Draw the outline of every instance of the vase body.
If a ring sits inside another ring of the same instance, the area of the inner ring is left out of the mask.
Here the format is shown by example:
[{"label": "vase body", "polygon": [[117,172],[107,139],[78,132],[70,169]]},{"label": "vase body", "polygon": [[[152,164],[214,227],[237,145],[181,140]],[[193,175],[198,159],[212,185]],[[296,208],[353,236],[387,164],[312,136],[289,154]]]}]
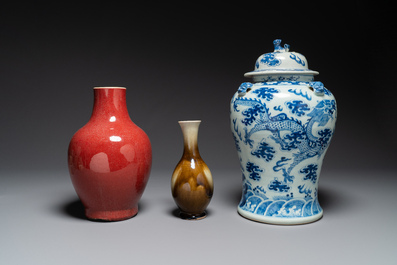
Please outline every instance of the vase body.
[{"label": "vase body", "polygon": [[184,151],[181,159],[174,170],[171,181],[171,189],[174,200],[180,211],[180,218],[188,220],[198,220],[206,217],[206,209],[212,197],[213,191],[213,181],[211,173],[208,167],[201,157],[198,148],[197,138],[200,121],[179,121],[182,130],[184,141]]},{"label": "vase body", "polygon": [[138,203],[145,189],[150,173],[152,157],[150,141],[146,133],[131,121],[126,105],[126,89],[121,87],[95,87],[94,92],[94,106],[91,118],[88,123],[75,133],[70,142],[68,152],[68,163],[71,179],[77,194],[85,207],[85,213],[88,219],[96,220],[115,221],[124,220],[135,216],[138,211]]},{"label": "vase body", "polygon": [[[304,56],[284,50],[276,52],[276,48],[274,53],[262,55],[257,61],[255,71],[245,74],[254,78],[254,83],[243,83],[233,97],[231,101],[231,127],[239,157],[243,179],[243,188],[242,197],[238,207],[238,212],[244,217],[256,221],[274,224],[301,224],[315,221],[322,217],[323,211],[318,202],[318,182],[324,157],[334,132],[336,119],[336,104],[334,96],[319,82],[313,82],[313,75],[317,73],[307,69],[307,63]],[[271,64],[278,66],[282,65],[285,58],[290,59],[288,69],[273,69]],[[305,69],[293,69],[289,68],[296,63]],[[261,69],[261,63],[266,65]]]}]

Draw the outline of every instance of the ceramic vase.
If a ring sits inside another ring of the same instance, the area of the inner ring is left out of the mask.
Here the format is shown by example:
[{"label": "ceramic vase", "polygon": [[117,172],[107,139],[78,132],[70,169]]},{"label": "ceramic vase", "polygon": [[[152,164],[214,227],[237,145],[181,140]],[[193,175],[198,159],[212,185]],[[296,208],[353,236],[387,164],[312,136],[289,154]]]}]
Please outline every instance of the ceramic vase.
[{"label": "ceramic vase", "polygon": [[149,139],[145,132],[131,121],[126,104],[126,89],[122,87],[94,87],[94,105],[92,115],[87,124],[75,133],[71,140],[68,151],[68,164],[71,179],[76,192],[84,206],[86,217],[93,220],[115,221],[124,220],[135,216],[138,212],[138,203],[143,193],[149,177],[152,159],[151,146]]},{"label": "ceramic vase", "polygon": [[316,221],[322,217],[323,212],[318,200],[318,183],[323,160],[334,132],[337,112],[335,99],[331,92],[323,86],[322,82],[314,82],[314,77],[318,72],[309,70],[306,58],[301,54],[289,51],[289,45],[281,46],[281,40],[274,40],[274,52],[267,53],[260,56],[256,62],[254,71],[246,73],[245,77],[252,77],[254,81],[241,84],[231,101],[231,127],[239,157],[243,179],[243,188],[242,197],[238,207],[238,212],[244,217],[256,221],[274,224],[301,224]]},{"label": "ceramic vase", "polygon": [[184,144],[184,149],[183,154],[173,173],[171,181],[171,189],[174,200],[180,211],[180,218],[188,220],[198,220],[206,217],[206,209],[212,197],[213,191],[213,181],[211,173],[208,167],[201,157],[199,152],[197,138],[198,140],[198,130],[201,121],[179,121],[180,126],[183,134]]}]

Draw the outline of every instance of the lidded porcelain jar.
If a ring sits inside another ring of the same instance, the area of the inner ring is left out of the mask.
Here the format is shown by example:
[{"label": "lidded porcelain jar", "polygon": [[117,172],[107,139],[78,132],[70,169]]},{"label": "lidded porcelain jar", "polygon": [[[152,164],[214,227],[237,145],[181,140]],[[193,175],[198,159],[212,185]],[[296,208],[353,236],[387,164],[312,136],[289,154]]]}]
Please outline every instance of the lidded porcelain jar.
[{"label": "lidded porcelain jar", "polygon": [[231,127],[239,157],[243,179],[243,188],[242,197],[238,207],[238,212],[244,217],[256,221],[274,224],[301,224],[316,221],[322,217],[323,211],[318,202],[318,182],[324,157],[334,132],[337,112],[335,97],[321,82],[314,82],[314,77],[318,72],[310,70],[306,58],[301,54],[289,51],[289,45],[281,46],[281,40],[274,40],[274,52],[263,54],[257,59],[254,70],[244,75],[253,78],[253,83],[248,82],[241,84],[231,101]]}]

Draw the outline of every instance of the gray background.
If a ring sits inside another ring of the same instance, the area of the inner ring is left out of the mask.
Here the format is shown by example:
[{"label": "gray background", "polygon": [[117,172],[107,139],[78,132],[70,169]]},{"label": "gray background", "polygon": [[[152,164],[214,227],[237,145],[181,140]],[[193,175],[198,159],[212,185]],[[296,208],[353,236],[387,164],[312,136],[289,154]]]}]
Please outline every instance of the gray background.
[{"label": "gray background", "polygon": [[[131,263],[129,258],[162,263],[178,263],[189,259],[195,264],[208,260],[241,262],[249,258],[253,261],[292,262],[299,258],[310,264],[320,260],[325,264],[336,256],[340,264],[370,264],[381,258],[388,264],[395,263],[396,232],[393,223],[396,217],[395,173],[396,147],[396,79],[397,39],[391,6],[386,1],[364,4],[358,2],[292,6],[282,3],[243,6],[239,3],[217,6],[190,4],[172,5],[168,3],[83,5],[29,4],[3,5],[0,11],[0,122],[0,210],[0,264],[55,264],[115,262],[115,264]],[[240,83],[248,81],[242,74],[252,70],[257,56],[273,50],[272,42],[276,37],[291,45],[291,50],[304,54],[309,61],[309,68],[321,72],[317,78],[335,95],[338,105],[338,118],[336,132],[324,163],[319,192],[325,215],[321,221],[307,226],[283,227],[259,224],[242,219],[236,212],[241,186],[238,160],[229,126],[229,102]],[[149,134],[153,150],[153,172],[140,206],[140,215],[128,221],[113,223],[95,223],[84,220],[79,202],[70,182],[66,165],[67,146],[73,134],[89,120],[92,108],[94,86],[127,86],[127,104],[132,120]],[[175,207],[169,189],[171,174],[182,153],[182,136],[177,120],[200,119],[199,145],[201,154],[213,173],[215,184],[215,194],[209,208],[209,217],[199,222],[182,222],[174,216]],[[283,249],[292,249],[288,257]],[[189,255],[190,245],[194,254]]]}]

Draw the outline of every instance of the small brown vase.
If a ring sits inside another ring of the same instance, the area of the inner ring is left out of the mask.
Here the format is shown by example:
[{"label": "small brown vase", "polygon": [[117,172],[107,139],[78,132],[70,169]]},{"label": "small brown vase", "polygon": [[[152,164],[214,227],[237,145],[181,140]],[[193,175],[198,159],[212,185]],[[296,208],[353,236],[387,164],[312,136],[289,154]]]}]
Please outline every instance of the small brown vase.
[{"label": "small brown vase", "polygon": [[183,155],[176,167],[173,173],[171,183],[171,188],[173,197],[180,211],[180,218],[188,220],[198,220],[206,217],[206,209],[212,197],[213,191],[213,181],[211,173],[208,167],[202,159],[199,153],[197,141],[199,126],[201,122],[200,120],[194,120],[190,121],[179,121],[182,131],[184,139],[184,150]]}]

